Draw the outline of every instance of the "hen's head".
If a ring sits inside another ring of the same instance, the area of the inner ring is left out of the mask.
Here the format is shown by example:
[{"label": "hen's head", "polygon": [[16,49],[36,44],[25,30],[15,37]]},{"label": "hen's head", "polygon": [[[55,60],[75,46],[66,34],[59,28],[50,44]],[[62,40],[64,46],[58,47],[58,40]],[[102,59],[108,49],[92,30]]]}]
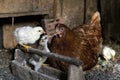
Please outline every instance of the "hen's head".
[{"label": "hen's head", "polygon": [[55,29],[55,34],[54,32],[53,36],[56,36],[60,38],[65,37],[68,31],[69,33],[70,29],[65,26],[67,25],[61,24],[56,24]]},{"label": "hen's head", "polygon": [[59,23],[54,26],[54,31],[52,28],[52,32],[49,32],[46,34],[50,35],[49,42],[50,44],[52,40],[59,42],[67,40],[67,41],[72,40],[74,35],[73,31],[66,26],[66,25]]}]

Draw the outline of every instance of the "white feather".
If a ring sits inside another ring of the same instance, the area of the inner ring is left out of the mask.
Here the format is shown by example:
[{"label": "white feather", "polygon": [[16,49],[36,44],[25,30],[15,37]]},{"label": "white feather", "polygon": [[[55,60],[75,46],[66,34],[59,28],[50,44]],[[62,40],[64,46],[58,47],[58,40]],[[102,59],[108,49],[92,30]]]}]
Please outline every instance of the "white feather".
[{"label": "white feather", "polygon": [[36,42],[40,37],[41,33],[42,35],[44,31],[42,28],[42,27],[39,26],[35,27],[27,26],[22,27],[16,28],[15,32],[14,30],[14,35],[16,39],[19,44],[32,44]]},{"label": "white feather", "polygon": [[106,61],[110,60],[112,57],[113,55],[114,57],[116,53],[115,50],[114,50],[107,46],[104,46],[103,51],[102,53],[104,58],[105,58]]}]

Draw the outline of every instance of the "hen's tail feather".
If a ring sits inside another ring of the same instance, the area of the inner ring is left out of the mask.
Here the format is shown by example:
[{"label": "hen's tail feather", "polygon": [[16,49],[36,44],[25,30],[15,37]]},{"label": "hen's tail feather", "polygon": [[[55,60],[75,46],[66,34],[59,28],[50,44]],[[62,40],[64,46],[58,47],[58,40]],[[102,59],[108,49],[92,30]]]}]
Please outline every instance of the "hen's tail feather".
[{"label": "hen's tail feather", "polygon": [[94,13],[91,20],[91,24],[95,24],[96,22],[100,22],[101,18],[100,17],[100,13],[98,11]]}]

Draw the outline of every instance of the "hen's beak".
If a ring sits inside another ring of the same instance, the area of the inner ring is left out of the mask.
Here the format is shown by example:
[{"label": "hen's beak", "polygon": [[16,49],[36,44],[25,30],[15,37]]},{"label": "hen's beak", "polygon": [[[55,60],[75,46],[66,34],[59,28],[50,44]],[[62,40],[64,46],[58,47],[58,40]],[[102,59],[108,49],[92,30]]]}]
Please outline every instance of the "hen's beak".
[{"label": "hen's beak", "polygon": [[59,33],[56,32],[50,35],[49,33],[48,38],[52,38],[52,37],[57,35]]},{"label": "hen's beak", "polygon": [[49,34],[48,35],[48,43],[52,43],[51,42],[53,38],[53,37],[57,35],[56,31],[55,33]]}]

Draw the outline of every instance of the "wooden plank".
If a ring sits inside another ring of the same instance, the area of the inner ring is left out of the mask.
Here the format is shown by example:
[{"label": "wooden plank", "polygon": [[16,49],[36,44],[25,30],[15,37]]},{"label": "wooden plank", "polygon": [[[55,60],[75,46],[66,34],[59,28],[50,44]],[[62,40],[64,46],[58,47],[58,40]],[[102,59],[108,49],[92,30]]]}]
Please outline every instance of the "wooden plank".
[{"label": "wooden plank", "polygon": [[86,9],[85,15],[86,15],[85,19],[85,23],[86,23],[90,22],[92,15],[98,10],[97,7],[97,0],[85,0],[86,2],[86,7],[85,11]]},{"label": "wooden plank", "polygon": [[43,12],[45,11],[41,12],[43,11],[39,12],[35,11],[37,12],[27,12],[15,13],[0,13],[0,18],[15,17],[26,16],[39,15],[44,15],[46,14],[51,15],[47,12]]},{"label": "wooden plank", "polygon": [[112,41],[116,41],[120,42],[120,30],[119,32],[120,28],[120,26],[119,28],[120,24],[120,17],[119,19],[120,9],[119,11],[120,7],[120,4],[119,6],[120,2],[119,0],[115,1],[116,0],[101,0],[101,12],[102,18],[103,32],[103,36],[106,43],[110,42],[110,39],[114,40]]},{"label": "wooden plank", "polygon": [[[83,24],[83,18],[84,12],[83,14],[84,10],[84,0],[58,0],[57,4],[58,2],[57,13],[57,17],[62,17],[64,21],[65,25],[66,24],[71,28],[78,26],[82,24]],[[61,1],[62,1],[64,2],[60,2]],[[62,5],[60,4],[62,3]]]},{"label": "wooden plank", "polygon": [[32,11],[33,10],[32,5],[33,0],[0,0],[0,10],[1,12],[0,13],[10,13],[19,12],[23,12]]},{"label": "wooden plank", "polygon": [[53,11],[53,0],[49,1],[50,0],[1,0],[0,3],[0,17],[9,17],[13,16],[11,17],[16,16],[21,16],[30,15],[47,14],[52,15]]},{"label": "wooden plank", "polygon": [[39,71],[40,73],[48,75],[57,79],[64,80],[68,79],[67,78],[67,74],[57,69],[53,68],[49,66],[44,66],[40,68]]},{"label": "wooden plank", "polygon": [[74,65],[70,65],[69,68],[68,76],[68,80],[85,80],[85,77],[81,66],[78,67]]},{"label": "wooden plank", "polygon": [[3,37],[2,39],[3,36],[2,25],[0,25],[0,49],[4,48],[3,47]]},{"label": "wooden plank", "polygon": [[41,68],[37,71],[33,71],[35,70],[31,69],[31,66],[26,64],[25,63],[24,61],[28,62],[28,57],[31,57],[27,55],[25,53],[19,49],[16,49],[14,54],[15,54],[13,62],[12,60],[12,64],[11,68],[12,66],[12,71],[15,77],[17,77],[22,80],[62,80],[60,79],[65,80],[66,80],[67,76],[66,78],[67,75],[63,72],[54,68],[47,66],[41,66]]},{"label": "wooden plank", "polygon": [[26,23],[28,22],[24,23],[20,23],[14,24],[14,26],[11,25],[13,24],[5,24],[1,27],[3,27],[3,47],[6,48],[14,48],[16,46],[17,42],[15,38],[14,37],[13,33],[15,29],[15,28],[25,26],[31,25],[29,26],[34,26],[38,23],[36,22],[32,22]]},{"label": "wooden plank", "polygon": [[17,64],[19,63],[15,61],[17,60],[13,60],[11,66],[13,75],[16,77],[18,78],[16,79],[25,80],[62,80],[60,79],[65,80],[67,79],[64,77],[66,75],[64,73],[60,71],[50,67],[42,67],[42,69],[41,69],[39,73],[39,71],[37,72],[33,71],[30,67],[26,66],[27,67]]},{"label": "wooden plank", "polygon": [[119,19],[120,15],[120,7],[119,3],[120,5],[120,0],[115,1],[113,0],[111,2],[111,14],[113,25],[111,28],[111,34],[110,34],[113,39],[118,42],[120,42],[120,17]]},{"label": "wooden plank", "polygon": [[[111,15],[111,7],[112,9],[111,5],[111,1],[107,0],[103,1],[100,2],[101,6],[100,4],[101,8],[101,14],[102,20],[103,30],[103,34],[104,42],[106,43],[107,41],[107,44],[110,40],[110,33],[111,29],[110,31],[112,23],[111,20],[112,22]],[[106,3],[107,3],[107,4],[106,5]]]},{"label": "wooden plank", "polygon": [[[3,46],[6,48],[11,48],[9,47],[13,48],[13,44],[15,47],[14,43],[14,39],[13,41],[14,35],[13,37],[12,30],[15,28],[13,27],[8,27],[12,25],[7,26],[9,25],[4,25],[3,28]],[[15,40],[15,42],[16,42],[16,41]]]},{"label": "wooden plank", "polygon": [[53,17],[52,13],[53,15],[53,8],[54,2],[53,4],[54,0],[49,0],[51,1],[47,0],[35,0],[31,3],[33,3],[33,12],[40,12],[42,14],[49,14],[50,17]]}]

